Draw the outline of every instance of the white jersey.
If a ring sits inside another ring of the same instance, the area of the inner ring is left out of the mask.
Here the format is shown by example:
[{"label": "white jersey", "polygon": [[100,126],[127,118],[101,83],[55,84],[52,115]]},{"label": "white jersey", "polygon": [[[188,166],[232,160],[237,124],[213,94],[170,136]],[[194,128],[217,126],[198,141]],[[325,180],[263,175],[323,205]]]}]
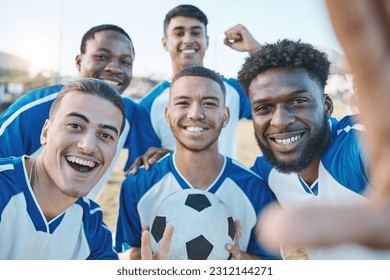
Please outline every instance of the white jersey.
[{"label": "white jersey", "polygon": [[104,225],[101,208],[95,203],[87,198],[80,198],[61,214],[49,221],[45,217],[28,180],[24,157],[0,159],[0,259],[14,259],[29,260],[38,259],[42,260],[99,259],[118,259],[117,255],[112,246],[112,236],[108,228]]},{"label": "white jersey", "polygon": [[[116,232],[116,250],[121,253],[132,247],[141,247],[141,231],[144,226],[149,226],[155,210],[162,201],[171,194],[179,190],[193,188],[189,182],[181,175],[175,164],[174,157],[175,154],[169,154],[151,167],[147,172],[142,167],[136,175],[129,175],[124,182],[121,189],[120,200],[119,214]],[[232,159],[225,157],[225,163],[218,177],[206,190],[214,194],[227,205],[230,212],[234,220],[240,220],[241,228],[240,249],[245,252],[258,255],[266,259],[275,258],[261,248],[256,240],[255,235],[254,228],[257,221],[257,217],[260,212],[266,205],[274,200],[273,194],[269,189],[265,187],[264,182],[255,174]]]},{"label": "white jersey", "polygon": [[[254,165],[251,169],[267,181],[270,188],[274,193],[278,201],[282,207],[287,209],[292,207],[308,205],[351,205],[367,202],[365,195],[368,181],[366,166],[366,153],[360,140],[357,132],[365,129],[362,125],[354,122],[352,117],[348,116],[339,121],[333,118],[330,120],[332,137],[331,143],[324,152],[321,157],[318,173],[318,178],[310,187],[305,183],[299,175],[295,173],[285,174],[278,171],[266,161],[264,157],[258,157]],[[374,250],[355,244],[343,244],[345,245],[336,246],[329,248],[305,248],[308,254],[310,259],[390,259],[390,250]]]}]

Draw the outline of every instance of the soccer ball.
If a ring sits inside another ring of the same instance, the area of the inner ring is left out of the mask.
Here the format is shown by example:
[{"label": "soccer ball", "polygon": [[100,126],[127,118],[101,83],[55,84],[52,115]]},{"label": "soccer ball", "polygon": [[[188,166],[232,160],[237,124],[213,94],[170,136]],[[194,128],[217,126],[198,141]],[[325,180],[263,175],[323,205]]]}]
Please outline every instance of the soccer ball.
[{"label": "soccer ball", "polygon": [[225,260],[229,258],[229,253],[225,248],[225,244],[234,242],[235,231],[233,218],[229,213],[225,204],[212,193],[200,190],[192,189],[186,189],[174,193],[163,200],[156,210],[151,222],[150,230],[151,234],[151,245],[154,253],[158,252],[163,233],[167,224],[171,224],[174,228],[168,259],[211,260]]}]

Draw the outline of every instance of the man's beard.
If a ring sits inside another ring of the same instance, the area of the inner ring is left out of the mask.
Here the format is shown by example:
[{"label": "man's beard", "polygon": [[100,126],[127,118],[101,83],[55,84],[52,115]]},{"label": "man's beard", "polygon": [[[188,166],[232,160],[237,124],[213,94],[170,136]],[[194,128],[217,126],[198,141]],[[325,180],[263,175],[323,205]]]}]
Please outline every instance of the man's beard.
[{"label": "man's beard", "polygon": [[304,148],[302,152],[296,159],[289,161],[282,161],[277,158],[272,150],[268,147],[261,143],[259,139],[255,133],[255,136],[258,145],[266,160],[274,167],[280,172],[285,173],[298,173],[306,168],[313,162],[316,157],[322,153],[326,144],[326,140],[329,133],[328,121],[326,116],[324,114],[323,122],[320,131],[313,136],[309,141]]}]

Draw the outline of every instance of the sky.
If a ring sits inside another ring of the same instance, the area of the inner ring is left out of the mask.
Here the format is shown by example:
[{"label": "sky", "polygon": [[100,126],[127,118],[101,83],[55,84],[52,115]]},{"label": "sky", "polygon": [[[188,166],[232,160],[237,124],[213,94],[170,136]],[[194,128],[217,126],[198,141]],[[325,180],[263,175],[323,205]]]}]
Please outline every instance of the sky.
[{"label": "sky", "polygon": [[33,75],[40,71],[49,70],[65,75],[77,77],[78,73],[75,67],[75,57],[79,52],[81,38],[87,30],[96,25],[110,23],[122,27],[130,36],[134,44],[136,54],[133,71],[134,76],[146,76],[159,79],[170,77],[171,69],[169,54],[163,49],[161,41],[163,34],[163,22],[166,12],[180,4],[191,4],[200,8],[209,17],[208,32],[210,43],[204,62],[204,66],[211,68],[228,77],[235,77],[247,54],[234,51],[223,44],[224,31],[239,23],[243,24],[260,43],[273,43],[280,39],[287,38],[295,40],[300,39],[323,49],[332,49],[339,53],[342,51],[331,26],[323,0],[189,0],[185,1],[173,0],[0,0],[0,17],[2,23],[0,29],[0,50],[27,59],[31,64],[30,71]]}]

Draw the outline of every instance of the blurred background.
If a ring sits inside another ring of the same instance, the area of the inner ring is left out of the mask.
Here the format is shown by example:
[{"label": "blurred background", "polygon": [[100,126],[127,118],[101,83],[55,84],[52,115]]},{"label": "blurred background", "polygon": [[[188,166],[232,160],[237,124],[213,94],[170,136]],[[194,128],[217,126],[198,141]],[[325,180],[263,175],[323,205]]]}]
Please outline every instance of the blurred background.
[{"label": "blurred background", "polygon": [[162,47],[161,40],[163,33],[163,22],[166,12],[180,4],[192,4],[200,8],[209,17],[208,34],[210,38],[210,45],[205,58],[205,66],[211,68],[228,77],[235,77],[247,54],[234,51],[223,44],[224,31],[238,23],[244,24],[260,43],[271,43],[284,38],[299,39],[312,44],[327,53],[332,63],[332,74],[329,79],[327,90],[336,103],[342,104],[342,114],[353,111],[353,91],[351,78],[347,72],[342,50],[332,30],[323,0],[198,0],[181,1],[177,0],[59,0],[1,0],[0,5],[0,15],[3,24],[0,30],[0,112],[20,96],[34,88],[66,82],[78,76],[74,60],[79,51],[81,38],[88,29],[96,25],[108,23],[115,24],[125,29],[132,39],[135,47],[136,55],[134,66],[134,80],[125,93],[137,101],[158,82],[170,76],[171,68],[169,56]]}]

